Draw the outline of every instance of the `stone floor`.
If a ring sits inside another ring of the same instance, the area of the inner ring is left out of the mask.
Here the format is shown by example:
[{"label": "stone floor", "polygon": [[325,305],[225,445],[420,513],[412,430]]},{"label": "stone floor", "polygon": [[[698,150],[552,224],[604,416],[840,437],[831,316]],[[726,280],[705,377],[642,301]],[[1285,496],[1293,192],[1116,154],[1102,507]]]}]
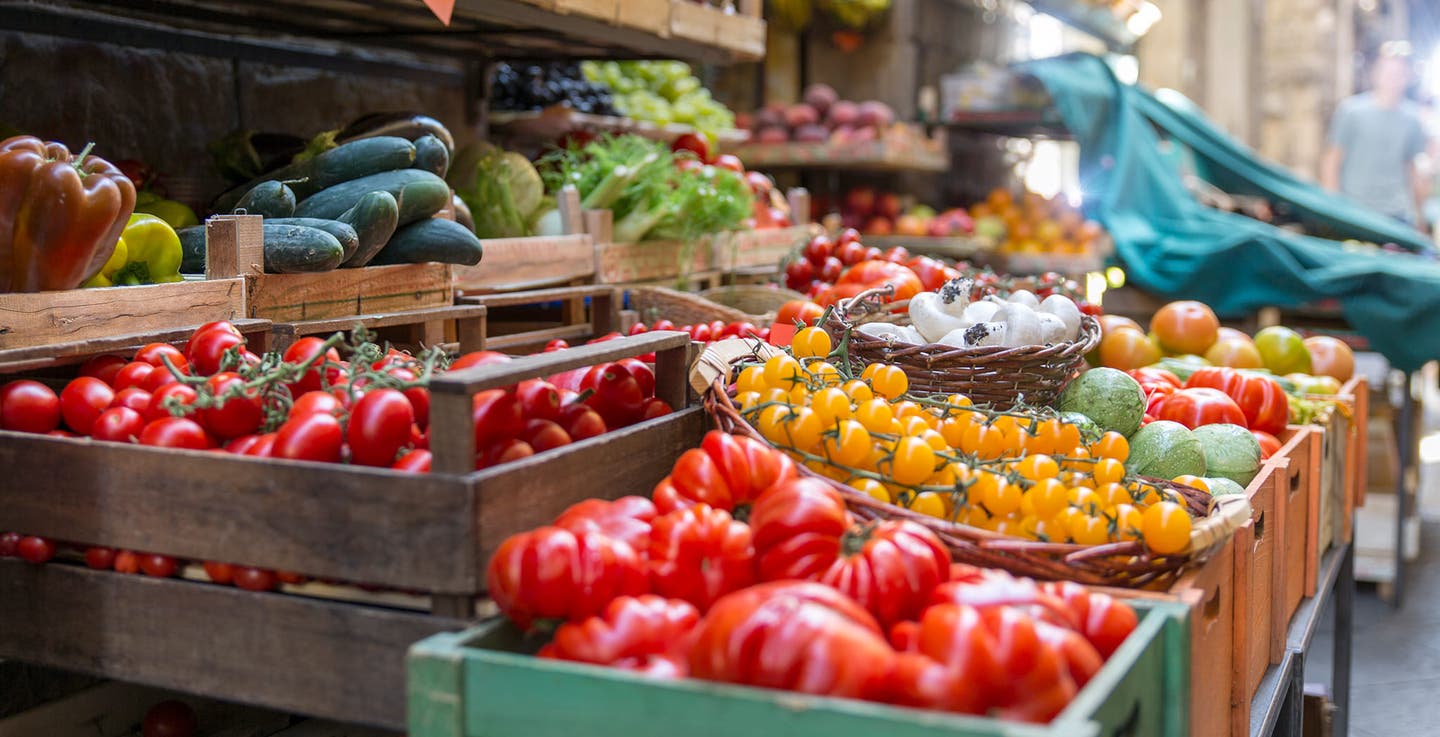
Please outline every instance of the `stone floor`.
[{"label": "stone floor", "polygon": [[[1422,547],[1419,559],[1407,567],[1404,603],[1398,611],[1379,598],[1373,585],[1361,584],[1355,600],[1352,660],[1350,736],[1355,737],[1434,737],[1440,734],[1440,543]],[[1333,624],[1326,620],[1307,660],[1307,682],[1329,683]],[[1421,540],[1440,541],[1440,522],[1425,522]]]}]

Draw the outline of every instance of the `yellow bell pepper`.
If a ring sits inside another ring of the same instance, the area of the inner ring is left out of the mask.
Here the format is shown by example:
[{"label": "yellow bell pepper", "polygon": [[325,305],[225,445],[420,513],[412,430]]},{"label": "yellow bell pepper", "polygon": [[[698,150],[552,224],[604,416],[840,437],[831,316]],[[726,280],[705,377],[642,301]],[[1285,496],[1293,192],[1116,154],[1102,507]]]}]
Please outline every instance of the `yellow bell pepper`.
[{"label": "yellow bell pepper", "polygon": [[199,221],[194,211],[184,204],[174,200],[164,199],[151,195],[147,201],[142,202],[138,195],[135,212],[155,215],[177,230],[183,228],[198,225]]},{"label": "yellow bell pepper", "polygon": [[183,253],[179,239],[173,228],[160,218],[150,214],[136,213],[131,215],[116,247],[115,254],[85,286],[119,286],[178,282],[184,280],[179,271]]}]

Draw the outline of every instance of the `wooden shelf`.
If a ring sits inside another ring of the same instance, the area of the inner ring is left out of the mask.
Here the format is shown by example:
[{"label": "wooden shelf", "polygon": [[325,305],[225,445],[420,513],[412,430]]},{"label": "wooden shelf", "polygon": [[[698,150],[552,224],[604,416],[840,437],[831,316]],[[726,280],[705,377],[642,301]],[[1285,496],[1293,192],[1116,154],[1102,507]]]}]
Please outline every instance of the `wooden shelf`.
[{"label": "wooden shelf", "polygon": [[969,236],[943,237],[892,235],[885,236],[871,235],[863,235],[862,240],[868,246],[874,246],[883,250],[893,247],[903,247],[915,254],[944,257],[954,259],[967,259],[991,249],[978,239]]},{"label": "wooden shelf", "polygon": [[970,111],[954,113],[943,123],[953,130],[1017,138],[1052,139],[1071,139],[1072,135],[1051,111],[1037,111],[1017,110],[1013,111]]},{"label": "wooden shelf", "polygon": [[[495,133],[517,139],[531,141],[552,141],[569,132],[580,130],[621,133],[631,133],[667,143],[684,134],[697,132],[693,126],[681,124],[660,125],[627,117],[589,114],[574,111],[562,106],[553,106],[544,110],[527,112],[505,111],[493,111],[489,113],[489,125]],[[746,133],[736,130],[724,130],[717,134],[722,144],[736,143],[744,140]]]},{"label": "wooden shelf", "polygon": [[824,142],[748,143],[726,146],[725,150],[740,157],[747,167],[757,169],[841,169],[871,171],[919,171],[942,172],[950,170],[950,160],[943,136],[924,138],[912,132],[896,133],[888,132],[876,140],[861,142]]}]

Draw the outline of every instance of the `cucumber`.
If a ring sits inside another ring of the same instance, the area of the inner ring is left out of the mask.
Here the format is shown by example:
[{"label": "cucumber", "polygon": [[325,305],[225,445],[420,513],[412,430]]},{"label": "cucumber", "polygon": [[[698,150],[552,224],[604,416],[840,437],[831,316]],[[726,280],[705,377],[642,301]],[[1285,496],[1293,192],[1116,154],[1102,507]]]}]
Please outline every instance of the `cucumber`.
[{"label": "cucumber", "polygon": [[399,228],[370,265],[436,262],[476,266],[480,262],[483,254],[483,246],[480,240],[464,226],[453,221],[438,219],[429,219]]},{"label": "cucumber", "polygon": [[389,192],[379,191],[366,194],[349,210],[339,216],[338,220],[351,226],[359,236],[359,248],[341,265],[348,268],[366,266],[385,246],[397,230],[399,215],[399,205]]},{"label": "cucumber", "polygon": [[302,226],[313,228],[324,231],[335,237],[342,247],[346,259],[350,258],[358,249],[359,243],[358,234],[355,228],[343,221],[313,218],[276,218],[267,220],[269,224]]},{"label": "cucumber", "polygon": [[399,224],[402,226],[428,218],[450,201],[451,193],[445,181],[431,172],[415,169],[406,169],[380,173],[332,186],[304,200],[295,211],[294,216],[335,219],[353,207],[364,195],[377,191],[388,191],[399,203]]},{"label": "cucumber", "polygon": [[441,140],[433,135],[424,135],[414,140],[415,156],[414,168],[431,172],[442,178],[447,175],[450,164],[450,151]]},{"label": "cucumber", "polygon": [[236,212],[243,210],[248,214],[257,214],[269,218],[289,218],[294,214],[296,206],[296,196],[289,186],[277,180],[268,180],[257,185],[248,191],[237,203],[235,207]]},{"label": "cucumber", "polygon": [[181,273],[190,274],[204,274],[206,269],[206,242],[207,232],[205,224],[176,230],[182,247],[182,259],[180,269]]},{"label": "cucumber", "polygon": [[227,213],[247,190],[264,180],[289,181],[298,199],[302,200],[324,189],[344,182],[379,173],[411,167],[416,157],[415,146],[408,140],[391,135],[351,141],[317,155],[305,161],[290,164],[223,194],[216,200],[215,210]]},{"label": "cucumber", "polygon": [[344,249],[334,236],[322,230],[298,225],[277,225],[266,223],[264,227],[264,268],[267,273],[301,273],[329,271],[335,269],[344,259]]}]

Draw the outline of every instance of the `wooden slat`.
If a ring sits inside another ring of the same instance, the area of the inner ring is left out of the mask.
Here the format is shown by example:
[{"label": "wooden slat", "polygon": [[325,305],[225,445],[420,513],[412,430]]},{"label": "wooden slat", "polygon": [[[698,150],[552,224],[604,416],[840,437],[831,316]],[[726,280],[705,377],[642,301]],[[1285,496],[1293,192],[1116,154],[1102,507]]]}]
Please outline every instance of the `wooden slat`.
[{"label": "wooden slat", "polygon": [[405,654],[410,644],[429,635],[465,626],[461,620],[180,581],[94,571],[65,565],[31,566],[15,560],[0,561],[0,656],[313,716],[402,730],[405,722]]},{"label": "wooden slat", "polygon": [[568,341],[589,337],[593,331],[589,324],[579,324],[532,330],[506,335],[486,336],[485,349],[503,352],[515,351],[522,348],[537,346],[542,346],[552,340],[559,339]]},{"label": "wooden slat", "polygon": [[[183,326],[157,329],[107,337],[41,346],[0,350],[0,373],[12,372],[80,362],[91,356],[107,353],[126,353],[152,342],[180,343],[186,340],[201,323],[192,323]],[[265,349],[265,334],[272,328],[269,320],[236,319],[229,321],[250,339],[250,349],[259,351]]]},{"label": "wooden slat", "polygon": [[690,336],[677,331],[655,331],[610,341],[575,347],[562,351],[518,357],[507,363],[493,364],[450,372],[436,378],[431,385],[432,392],[438,395],[467,395],[488,389],[504,387],[527,378],[552,374],[651,352],[656,352],[690,345]]},{"label": "wooden slat", "polygon": [[454,271],[454,288],[462,292],[529,289],[590,279],[594,274],[593,246],[587,235],[571,235],[551,238],[529,238],[495,239],[484,241],[484,259],[477,266],[455,266]]},{"label": "wooden slat", "polygon": [[451,304],[453,295],[449,264],[427,263],[345,269],[313,274],[266,274],[247,277],[249,311],[252,316],[281,321],[311,320],[415,309]]},{"label": "wooden slat", "polygon": [[246,294],[243,281],[235,278],[209,281],[195,280],[166,284],[30,293],[0,294],[0,349],[40,346],[105,339],[119,334],[174,328],[217,320],[231,320],[246,317]]},{"label": "wooden slat", "polygon": [[617,289],[610,286],[575,286],[547,289],[530,290],[519,292],[473,295],[457,298],[458,304],[478,304],[493,308],[538,304],[591,297],[613,297]]},{"label": "wooden slat", "polygon": [[442,319],[449,320],[473,319],[487,315],[487,308],[482,305],[449,305],[437,307],[377,314],[368,314],[308,321],[274,324],[273,332],[290,336],[299,336],[348,331],[353,330],[357,325],[366,328],[378,328],[413,324]]},{"label": "wooden slat", "polygon": [[618,25],[640,29],[653,33],[662,37],[669,36],[670,30],[671,0],[621,0],[617,5],[617,14],[615,19]]},{"label": "wooden slat", "polygon": [[465,552],[473,548],[471,483],[466,479],[328,464],[309,463],[0,432],[0,509],[0,529],[13,529],[63,540],[295,571],[326,578],[436,592],[471,593],[478,590],[479,563]]},{"label": "wooden slat", "polygon": [[570,451],[556,457],[547,452],[481,472],[476,479],[480,545],[476,559],[486,562],[506,536],[553,522],[558,513],[570,505],[590,497],[611,499],[630,494],[649,496],[655,484],[667,474],[681,453],[697,446],[711,423],[703,408],[693,407],[672,414],[618,430],[565,447]]}]

